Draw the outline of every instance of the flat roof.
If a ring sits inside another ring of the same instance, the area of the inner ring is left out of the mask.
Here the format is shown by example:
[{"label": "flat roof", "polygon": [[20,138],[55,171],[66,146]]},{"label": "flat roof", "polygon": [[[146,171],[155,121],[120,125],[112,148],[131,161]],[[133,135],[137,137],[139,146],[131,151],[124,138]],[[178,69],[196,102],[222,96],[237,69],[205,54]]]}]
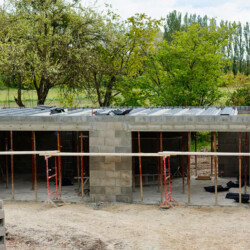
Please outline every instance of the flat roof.
[{"label": "flat roof", "polygon": [[38,107],[16,108],[0,108],[0,116],[122,116],[120,115],[129,116],[221,116],[225,115],[232,116],[238,115],[238,107],[149,107],[123,108],[118,107],[110,108],[67,108],[51,106],[36,106]]}]

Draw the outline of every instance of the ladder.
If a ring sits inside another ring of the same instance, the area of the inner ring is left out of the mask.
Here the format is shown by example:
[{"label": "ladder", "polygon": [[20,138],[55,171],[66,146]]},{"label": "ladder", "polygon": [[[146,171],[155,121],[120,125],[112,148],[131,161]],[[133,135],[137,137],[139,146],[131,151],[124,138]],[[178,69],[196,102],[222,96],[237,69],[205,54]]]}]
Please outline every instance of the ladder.
[{"label": "ladder", "polygon": [[[164,182],[165,200],[161,205],[160,207],[163,208],[168,208],[173,207],[174,204],[179,205],[177,201],[172,197],[171,188],[171,179],[170,158],[169,156],[167,157],[164,156],[163,158],[164,172]],[[166,167],[166,157],[168,160],[168,170]],[[167,186],[168,184],[169,186],[169,191],[168,193]]]},{"label": "ladder", "polygon": [[[58,194],[58,182],[57,171],[57,158],[55,155],[55,162],[54,173],[50,175],[50,172],[53,170],[49,168],[49,160],[50,156],[45,156],[46,165],[46,169],[47,187],[47,196],[48,194],[47,200],[43,203],[46,204],[52,204],[53,206],[58,207],[55,202],[56,201],[60,201],[64,202]],[[55,181],[55,185],[56,189],[54,191],[50,192],[50,181],[53,177]],[[54,196],[52,199],[51,196],[54,195]]]}]

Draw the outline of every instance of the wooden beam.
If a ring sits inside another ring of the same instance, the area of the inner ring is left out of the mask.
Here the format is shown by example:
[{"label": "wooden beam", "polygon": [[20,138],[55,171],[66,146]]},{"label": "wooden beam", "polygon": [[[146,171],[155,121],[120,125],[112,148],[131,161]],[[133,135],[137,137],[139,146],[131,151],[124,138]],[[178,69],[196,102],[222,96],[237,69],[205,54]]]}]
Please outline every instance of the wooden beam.
[{"label": "wooden beam", "polygon": [[[84,185],[83,178],[84,180],[83,165],[83,156],[81,156],[81,199],[84,200]],[[83,154],[83,133],[82,130],[80,134],[81,134],[80,138],[81,136],[80,140],[81,144],[80,142],[81,146],[81,151]]]},{"label": "wooden beam", "polygon": [[[6,174],[6,189],[8,189],[8,174],[9,162],[9,158],[7,154],[5,157],[5,166],[6,170],[5,168]],[[8,139],[6,136],[5,141],[5,150],[8,151]]]},{"label": "wooden beam", "polygon": [[[37,169],[36,154],[34,154],[33,157],[33,164],[34,170],[33,168],[34,174],[34,183],[35,195],[35,199],[37,202]],[[35,131],[32,131],[33,143],[33,150],[36,151],[36,136]]]},{"label": "wooden beam", "polygon": [[[141,156],[139,156],[139,165],[140,181],[140,188],[141,198],[141,202],[143,202],[143,190],[142,175],[142,167],[141,160]],[[141,146],[140,142],[141,144],[140,137],[140,133],[138,130],[138,151],[140,154],[141,150]]]},{"label": "wooden beam", "polygon": [[[160,157],[160,186],[161,200],[161,204],[163,201],[163,157]],[[161,131],[160,133],[160,152],[164,151],[163,150],[163,136]]]},{"label": "wooden beam", "polygon": [[[214,159],[214,174],[215,190],[215,205],[218,205],[218,199],[217,184],[218,169],[217,168],[217,156],[215,156]],[[217,145],[216,132],[213,132],[213,136],[214,148],[214,152],[218,151],[217,150]]]},{"label": "wooden beam", "polygon": [[[188,204],[190,204],[191,200],[191,180],[190,165],[190,157],[192,156],[188,155],[188,177],[187,175],[188,183]],[[191,132],[188,132],[188,150],[190,153],[191,147]]]},{"label": "wooden beam", "polygon": [[[12,200],[14,200],[14,155],[11,155],[11,175],[12,191]],[[13,151],[13,133],[14,132],[10,131],[10,150]]]},{"label": "wooden beam", "polygon": [[[197,155],[195,155],[195,176],[198,176],[197,171],[198,166],[197,165]],[[197,152],[197,132],[195,132],[195,152]]]},{"label": "wooden beam", "polygon": [[[61,197],[62,189],[62,183],[61,168],[61,156],[58,156],[58,173],[59,189],[59,197]],[[57,148],[60,153],[61,151],[61,146],[60,141],[61,143],[60,136],[61,135],[60,132],[57,132]]]},{"label": "wooden beam", "polygon": [[[182,155],[181,158],[181,167],[182,183],[182,191],[184,195],[185,193],[185,178],[184,163],[184,155]],[[181,149],[182,152],[184,152],[184,143],[185,145],[184,137],[184,133],[182,133]]]},{"label": "wooden beam", "polygon": [[[242,202],[242,187],[241,189],[242,184],[241,169],[241,156],[239,156],[239,204],[243,203]],[[239,143],[238,142],[239,148],[239,154],[241,151],[241,132],[239,132],[238,135],[238,141]]]},{"label": "wooden beam", "polygon": [[[246,195],[247,189],[247,156],[245,156],[244,160],[244,164],[245,168],[244,171],[245,169],[244,174],[245,179],[244,186],[244,192]],[[247,153],[248,149],[248,135],[246,131],[245,136],[245,153]]]}]

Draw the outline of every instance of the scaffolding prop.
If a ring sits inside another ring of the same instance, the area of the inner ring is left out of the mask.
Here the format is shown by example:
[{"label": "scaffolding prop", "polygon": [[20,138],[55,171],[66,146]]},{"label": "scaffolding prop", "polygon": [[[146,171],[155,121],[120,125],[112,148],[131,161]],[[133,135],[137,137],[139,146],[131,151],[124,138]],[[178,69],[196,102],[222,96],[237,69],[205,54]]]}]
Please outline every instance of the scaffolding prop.
[{"label": "scaffolding prop", "polygon": [[[179,205],[177,201],[172,197],[171,188],[171,175],[170,160],[170,156],[166,157],[166,156],[163,157],[164,173],[164,185],[165,197],[165,201],[161,204],[160,208],[169,208],[174,206],[175,205]],[[167,176],[166,159],[167,157],[168,163],[168,176]],[[169,185],[169,191],[168,193],[167,185]]]},{"label": "scaffolding prop", "polygon": [[[44,203],[42,207],[47,204],[50,204],[54,206],[54,207],[58,207],[58,206],[55,202],[55,201],[59,201],[64,203],[64,202],[58,192],[58,173],[57,158],[58,157],[54,156],[55,161],[55,165],[54,169],[55,169],[53,174],[50,174],[50,173],[52,169],[49,168],[49,158],[53,156],[45,156],[46,165],[46,169],[47,187],[47,194],[48,196],[46,201],[44,201]],[[51,192],[50,189],[50,181],[53,177],[55,181],[55,190]],[[50,197],[53,196],[54,194],[54,197]]]}]

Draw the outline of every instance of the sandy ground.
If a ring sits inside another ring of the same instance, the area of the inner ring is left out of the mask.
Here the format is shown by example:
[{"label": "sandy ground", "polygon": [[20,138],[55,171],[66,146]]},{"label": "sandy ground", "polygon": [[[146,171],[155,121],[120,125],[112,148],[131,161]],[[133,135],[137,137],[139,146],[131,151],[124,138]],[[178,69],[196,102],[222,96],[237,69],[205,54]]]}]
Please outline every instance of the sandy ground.
[{"label": "sandy ground", "polygon": [[42,203],[26,202],[5,202],[6,226],[9,233],[7,244],[7,249],[110,249],[225,249],[249,249],[250,239],[250,209],[242,207],[235,208],[233,207],[186,207],[173,208],[166,210],[160,209],[156,206],[129,204],[102,204],[97,208],[91,204],[73,204],[67,205],[57,208],[47,207],[40,211],[38,209]]}]

